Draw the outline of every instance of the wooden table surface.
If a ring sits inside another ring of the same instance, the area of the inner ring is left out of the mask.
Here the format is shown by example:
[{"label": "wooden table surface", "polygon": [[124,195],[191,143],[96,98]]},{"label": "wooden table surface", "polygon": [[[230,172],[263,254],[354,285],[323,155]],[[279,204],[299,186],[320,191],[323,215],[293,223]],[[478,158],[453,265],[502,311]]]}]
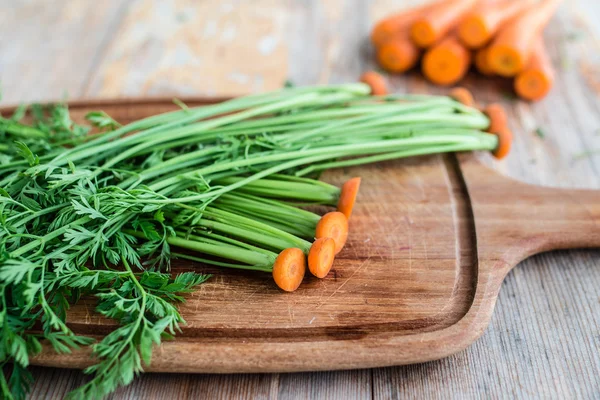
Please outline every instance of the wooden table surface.
[{"label": "wooden table surface", "polygon": [[[135,96],[233,95],[275,89],[288,79],[297,84],[355,81],[363,70],[373,67],[366,39],[370,27],[379,17],[418,1],[384,0],[251,0],[209,1],[179,0],[106,0],[98,3],[86,0],[0,0],[0,73],[2,105],[41,100]],[[483,337],[467,350],[443,360],[413,366],[333,372],[246,375],[203,375],[145,374],[128,387],[119,390],[112,398],[170,399],[203,398],[320,398],[337,399],[368,398],[498,398],[513,397],[548,398],[600,398],[600,254],[598,250],[552,252],[528,259],[512,271],[503,285],[491,324]],[[554,91],[540,103],[530,104],[513,99],[508,83],[472,76],[464,84],[483,101],[500,101],[507,107],[516,141],[511,156],[493,166],[506,174],[531,183],[567,187],[600,188],[600,1],[570,0],[562,5],[546,32],[546,40],[558,73]],[[86,379],[80,371],[33,367],[35,381],[31,398],[60,398]],[[414,74],[390,79],[393,91],[445,93]]]}]

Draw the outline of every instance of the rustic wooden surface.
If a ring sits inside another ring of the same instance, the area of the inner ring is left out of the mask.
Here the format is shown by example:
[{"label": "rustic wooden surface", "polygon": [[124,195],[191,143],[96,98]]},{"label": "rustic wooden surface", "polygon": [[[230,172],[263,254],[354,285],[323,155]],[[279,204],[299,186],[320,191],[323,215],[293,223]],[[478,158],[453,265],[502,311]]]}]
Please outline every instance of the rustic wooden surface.
[{"label": "rustic wooden surface", "polygon": [[[66,90],[71,98],[146,95],[236,94],[279,87],[286,77],[299,84],[353,80],[370,64],[364,39],[372,21],[407,2],[389,0],[208,2],[178,1],[107,1],[101,6],[83,0],[65,2],[0,0],[0,76],[4,97],[2,103],[60,98]],[[233,398],[287,398],[512,397],[597,398],[600,394],[600,276],[597,251],[553,252],[526,260],[510,273],[501,290],[492,323],[482,338],[466,351],[445,360],[407,367],[342,372],[266,375],[145,375],[129,387],[121,390],[114,398],[193,398],[198,397]],[[557,86],[548,98],[533,106],[507,97],[508,85],[472,77],[466,83],[483,101],[500,100],[508,107],[516,137],[515,149],[505,162],[493,164],[500,171],[525,181],[555,186],[600,188],[600,138],[600,78],[599,39],[600,7],[595,0],[564,3],[545,36],[558,72]],[[84,379],[79,371],[36,368],[33,398],[59,398]],[[414,74],[391,79],[395,90],[417,92],[438,91]]]}]

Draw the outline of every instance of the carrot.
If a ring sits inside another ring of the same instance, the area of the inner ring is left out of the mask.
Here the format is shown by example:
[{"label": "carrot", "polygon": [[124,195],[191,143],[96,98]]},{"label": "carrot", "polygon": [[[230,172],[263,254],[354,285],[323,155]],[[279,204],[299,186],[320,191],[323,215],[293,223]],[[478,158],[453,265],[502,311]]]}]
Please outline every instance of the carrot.
[{"label": "carrot", "polygon": [[361,181],[361,177],[355,177],[345,182],[342,186],[339,198],[337,205],[337,210],[345,215],[347,219],[350,219],[359,189]]},{"label": "carrot", "polygon": [[310,249],[308,256],[308,266],[311,273],[318,278],[324,278],[329,272],[333,264],[335,256],[335,242],[332,238],[326,237],[321,237],[323,238],[316,239]]},{"label": "carrot", "polygon": [[411,38],[416,45],[423,48],[430,47],[441,39],[456,26],[458,22],[470,9],[476,2],[476,0],[447,0],[428,11],[425,15],[414,22],[411,27],[410,34]]},{"label": "carrot", "polygon": [[408,31],[405,30],[399,33],[394,37],[386,41],[379,46],[376,51],[376,58],[380,66],[387,71],[394,73],[403,73],[415,66],[419,60],[420,50],[408,37]]},{"label": "carrot", "polygon": [[494,75],[494,72],[489,65],[487,56],[488,48],[481,48],[475,53],[474,62],[475,66],[479,73],[486,76],[490,76]]},{"label": "carrot", "polygon": [[380,74],[374,71],[368,71],[362,74],[360,78],[360,82],[366,83],[370,86],[372,95],[384,95],[388,93],[387,86],[384,77]]},{"label": "carrot", "polygon": [[338,211],[334,211],[326,214],[321,218],[317,224],[315,231],[315,237],[318,239],[324,237],[329,237],[333,239],[335,243],[335,254],[337,255],[343,248],[346,242],[348,234],[348,220],[344,214]]},{"label": "carrot", "polygon": [[500,75],[510,77],[514,76],[524,69],[530,57],[535,41],[556,10],[560,0],[546,0],[535,5],[519,16],[508,23],[500,30],[490,46],[488,53],[488,62],[492,69]]},{"label": "carrot", "polygon": [[503,107],[497,103],[492,103],[485,107],[483,111],[490,120],[490,124],[486,131],[492,133],[497,133],[504,130],[508,129],[507,121],[507,117]]},{"label": "carrot", "polygon": [[395,36],[400,32],[407,29],[419,18],[442,2],[443,0],[399,12],[381,20],[373,27],[371,34],[371,41],[375,47],[379,47],[385,42]]},{"label": "carrot", "polygon": [[304,277],[306,268],[306,261],[305,256],[301,249],[297,248],[287,248],[279,253],[274,263],[272,272],[274,281],[282,290],[290,292],[294,291],[298,288]]},{"label": "carrot", "polygon": [[512,141],[512,134],[511,129],[505,128],[492,133],[494,133],[498,138],[498,144],[495,150],[492,151],[493,156],[498,159],[503,159],[510,152]]},{"label": "carrot", "polygon": [[442,85],[451,85],[457,82],[464,77],[468,70],[471,62],[471,54],[462,44],[455,35],[447,37],[426,52],[422,64],[422,71],[425,77],[435,84]]},{"label": "carrot", "polygon": [[455,87],[450,92],[450,97],[466,106],[473,107],[475,106],[475,102],[472,93],[467,89],[463,87]]},{"label": "carrot", "polygon": [[489,41],[502,25],[537,2],[537,0],[505,0],[498,2],[480,2],[473,11],[468,13],[459,24],[458,29],[458,33],[461,40],[468,48],[475,49],[481,48]]},{"label": "carrot", "polygon": [[533,101],[538,100],[546,96],[552,86],[554,79],[554,69],[545,48],[542,37],[539,37],[535,43],[532,55],[526,68],[518,74],[514,82],[514,87],[517,94],[522,98]]}]

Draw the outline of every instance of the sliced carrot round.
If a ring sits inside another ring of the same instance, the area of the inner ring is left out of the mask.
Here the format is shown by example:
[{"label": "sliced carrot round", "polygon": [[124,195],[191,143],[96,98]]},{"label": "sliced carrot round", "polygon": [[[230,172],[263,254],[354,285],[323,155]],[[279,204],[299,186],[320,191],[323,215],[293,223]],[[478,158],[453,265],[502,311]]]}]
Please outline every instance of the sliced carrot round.
[{"label": "sliced carrot round", "polygon": [[382,75],[374,71],[367,71],[360,77],[360,81],[370,86],[372,95],[384,95],[388,93],[386,82]]},{"label": "sliced carrot round", "polygon": [[361,177],[354,177],[347,181],[343,184],[341,190],[337,205],[337,210],[345,215],[347,219],[350,219],[353,209],[358,193],[361,181]]},{"label": "sliced carrot round", "polygon": [[308,268],[313,275],[319,278],[324,278],[329,272],[333,264],[335,257],[335,242],[332,238],[326,237],[321,237],[323,238],[316,239],[309,250],[308,259]]},{"label": "sliced carrot round", "polygon": [[315,232],[315,237],[318,239],[324,237],[331,237],[335,242],[335,254],[337,255],[343,248],[346,242],[348,234],[348,220],[344,214],[337,211],[326,213],[317,224]]},{"label": "sliced carrot round", "polygon": [[397,73],[403,73],[415,66],[418,62],[420,50],[406,37],[397,37],[384,42],[377,50],[376,57],[379,64],[382,68],[390,72]]},{"label": "sliced carrot round", "polygon": [[498,144],[496,148],[492,152],[493,156],[498,159],[502,159],[507,156],[510,151],[512,143],[512,134],[511,130],[505,127],[504,129],[501,129],[493,133],[498,137]]},{"label": "sliced carrot round", "polygon": [[514,76],[523,69],[525,65],[525,61],[521,55],[521,53],[512,47],[503,45],[492,45],[487,52],[488,64],[493,71],[502,76],[509,77]]},{"label": "sliced carrot round", "polygon": [[520,97],[531,101],[538,100],[546,96],[550,90],[552,82],[544,72],[539,70],[525,70],[517,76],[514,82],[514,87],[515,91]]},{"label": "sliced carrot round", "polygon": [[490,124],[486,132],[495,133],[508,129],[507,124],[507,117],[503,107],[497,103],[492,103],[485,107],[484,112],[490,120]]},{"label": "sliced carrot round", "polygon": [[472,49],[476,49],[486,44],[492,36],[492,33],[480,15],[475,14],[465,17],[460,24],[458,30],[458,34],[462,42],[468,47]]},{"label": "sliced carrot round", "polygon": [[411,27],[410,31],[410,35],[413,42],[418,46],[422,48],[426,48],[434,44],[437,39],[437,35],[435,30],[429,21],[424,19],[415,22]]},{"label": "sliced carrot round", "polygon": [[275,261],[272,272],[273,278],[278,287],[285,291],[291,292],[296,290],[302,281],[306,270],[306,259],[304,254],[300,248],[288,248],[280,252]]},{"label": "sliced carrot round", "polygon": [[450,97],[466,106],[473,107],[475,104],[473,96],[471,92],[467,89],[463,87],[455,87],[450,92]]}]

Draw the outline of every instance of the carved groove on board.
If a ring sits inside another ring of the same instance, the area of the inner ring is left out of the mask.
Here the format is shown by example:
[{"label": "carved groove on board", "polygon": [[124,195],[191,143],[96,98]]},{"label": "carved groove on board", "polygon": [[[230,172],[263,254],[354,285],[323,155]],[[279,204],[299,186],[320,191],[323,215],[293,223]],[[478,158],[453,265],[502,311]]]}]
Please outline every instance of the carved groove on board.
[{"label": "carved groove on board", "polygon": [[455,224],[457,275],[451,301],[448,302],[448,308],[460,310],[465,315],[471,307],[475,297],[478,275],[478,257],[476,227],[472,204],[467,185],[456,155],[452,154],[444,154],[445,170],[447,174],[450,197],[453,204],[453,211]]}]

